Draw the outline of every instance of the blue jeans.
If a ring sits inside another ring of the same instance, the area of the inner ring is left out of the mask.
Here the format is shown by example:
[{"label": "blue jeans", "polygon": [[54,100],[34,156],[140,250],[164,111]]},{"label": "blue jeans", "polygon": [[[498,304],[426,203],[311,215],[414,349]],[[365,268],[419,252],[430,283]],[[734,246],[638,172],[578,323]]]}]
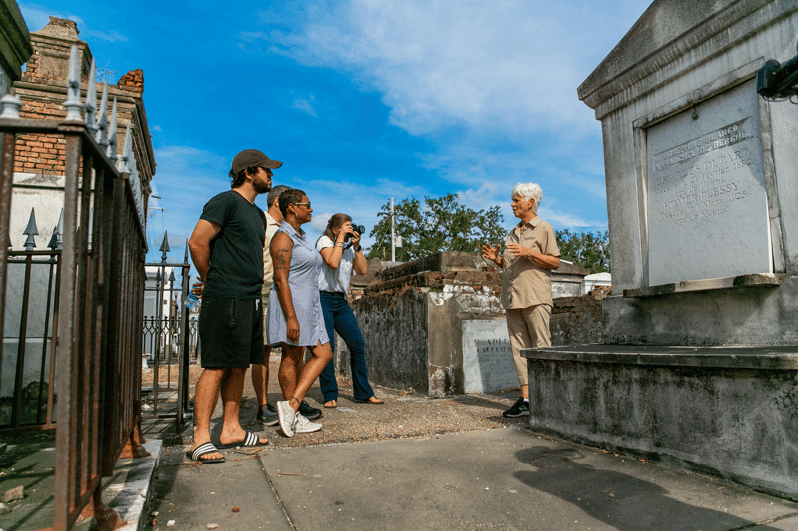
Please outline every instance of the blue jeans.
[{"label": "blue jeans", "polygon": [[324,319],[334,359],[324,368],[319,377],[320,388],[325,402],[338,399],[338,388],[335,373],[334,361],[335,347],[334,331],[339,334],[349,349],[350,355],[350,365],[353,384],[354,398],[357,402],[366,400],[375,395],[368,381],[364,349],[364,342],[361,331],[350,306],[342,293],[319,292]]}]

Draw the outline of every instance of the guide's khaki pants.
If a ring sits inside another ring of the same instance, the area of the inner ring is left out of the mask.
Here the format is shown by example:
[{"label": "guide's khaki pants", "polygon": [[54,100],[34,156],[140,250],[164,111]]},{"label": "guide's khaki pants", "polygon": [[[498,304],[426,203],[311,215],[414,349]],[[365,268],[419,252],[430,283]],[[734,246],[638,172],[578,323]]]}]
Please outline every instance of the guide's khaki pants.
[{"label": "guide's khaki pants", "polygon": [[523,308],[506,310],[506,320],[514,364],[520,386],[528,385],[527,359],[521,356],[521,349],[547,347],[551,346],[549,322],[550,322],[551,306],[547,304],[541,304]]}]

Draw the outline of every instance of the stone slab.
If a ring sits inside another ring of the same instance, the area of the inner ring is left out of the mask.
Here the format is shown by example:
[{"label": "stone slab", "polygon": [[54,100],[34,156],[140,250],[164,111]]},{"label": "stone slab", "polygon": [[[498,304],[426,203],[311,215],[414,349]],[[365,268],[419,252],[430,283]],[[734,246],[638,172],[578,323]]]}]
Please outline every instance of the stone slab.
[{"label": "stone slab", "polygon": [[147,520],[146,507],[151,495],[154,477],[159,464],[162,446],[162,440],[155,440],[146,442],[144,446],[151,456],[133,459],[119,459],[115,466],[113,476],[104,479],[103,502],[107,507],[114,509],[122,520],[126,522],[124,526],[117,528],[121,531],[136,531],[143,528]]},{"label": "stone slab", "polygon": [[612,344],[665,345],[692,345],[701,346],[724,345],[798,345],[798,276],[781,277],[779,286],[739,287],[712,290],[676,292],[661,296],[635,297],[611,296],[602,301],[604,342]]},{"label": "stone slab", "polygon": [[465,393],[477,393],[498,391],[518,387],[518,381],[514,367],[507,329],[506,320],[466,320],[462,321],[463,339],[463,366],[465,389]]},{"label": "stone slab", "polygon": [[692,347],[588,344],[536,349],[522,349],[521,354],[528,359],[578,362],[683,367],[695,367],[725,369],[782,370],[798,371],[798,346],[774,347],[770,346],[726,347]]},{"label": "stone slab", "polygon": [[770,230],[761,141],[758,97],[753,79],[648,128],[646,134],[647,158],[647,197],[649,256],[649,286],[688,280],[695,280],[772,272]]},{"label": "stone slab", "polygon": [[641,297],[647,297],[670,294],[735,288],[756,287],[772,287],[779,286],[783,275],[769,274],[752,274],[733,277],[678,282],[641,288],[623,290],[623,296],[628,298]]},{"label": "stone slab", "polygon": [[219,464],[195,464],[185,457],[186,447],[171,447],[164,450],[157,483],[153,495],[157,500],[158,516],[148,515],[148,522],[157,521],[150,529],[167,529],[169,520],[174,520],[173,529],[200,530],[208,529],[208,525],[217,524],[221,530],[274,531],[293,529],[287,520],[279,499],[275,495],[259,459],[270,450],[224,450],[226,462]]},{"label": "stone slab", "polygon": [[530,425],[533,429],[583,443],[729,479],[759,490],[798,500],[798,481],[794,475],[795,443],[798,433],[795,411],[798,406],[798,348],[717,348],[605,346],[586,345],[527,351],[530,391]]}]

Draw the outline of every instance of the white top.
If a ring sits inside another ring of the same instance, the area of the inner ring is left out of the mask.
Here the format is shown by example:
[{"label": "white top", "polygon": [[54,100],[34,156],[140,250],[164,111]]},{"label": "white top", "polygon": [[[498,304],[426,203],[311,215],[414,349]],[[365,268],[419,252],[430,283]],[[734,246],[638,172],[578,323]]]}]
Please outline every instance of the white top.
[{"label": "white top", "polygon": [[[322,291],[343,293],[346,296],[348,292],[353,269],[353,263],[356,253],[353,245],[343,250],[341,261],[338,268],[334,269],[328,266],[326,262],[322,263],[321,271],[319,277],[319,290]],[[325,248],[334,246],[334,242],[324,234],[316,243],[316,249],[319,251]]]}]

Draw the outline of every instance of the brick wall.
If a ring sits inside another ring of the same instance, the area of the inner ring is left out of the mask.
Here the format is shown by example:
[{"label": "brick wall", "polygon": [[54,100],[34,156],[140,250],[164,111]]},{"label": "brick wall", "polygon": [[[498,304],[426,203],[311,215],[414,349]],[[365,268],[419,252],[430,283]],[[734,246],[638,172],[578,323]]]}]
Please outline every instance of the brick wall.
[{"label": "brick wall", "polygon": [[611,294],[611,289],[606,287],[598,287],[589,294],[579,296],[555,298],[550,321],[551,341],[553,346],[561,346],[581,344],[603,343],[603,327],[602,300]]},{"label": "brick wall", "polygon": [[[61,120],[67,115],[63,104],[67,95],[66,83],[68,72],[70,50],[72,45],[78,45],[81,76],[84,86],[81,99],[85,101],[86,85],[91,68],[92,54],[87,44],[78,38],[79,29],[74,21],[51,17],[50,22],[45,28],[31,34],[31,41],[34,52],[26,64],[21,80],[15,84],[15,89],[23,104],[19,115],[24,119],[42,119]],[[64,175],[65,138],[36,134],[27,134],[18,136],[14,172],[43,175]],[[134,128],[147,127],[139,121],[144,120],[142,103],[143,87],[143,70],[134,69],[122,76],[115,85],[109,85],[109,123],[112,100],[116,97],[118,101],[117,153],[121,153],[126,125],[132,120]],[[134,139],[134,150],[142,177],[142,190],[149,193],[149,181],[154,171],[154,165],[143,162],[150,158],[151,146],[145,154]],[[103,83],[96,83],[98,98],[102,94]],[[148,130],[144,136],[145,143],[149,141]]]}]

